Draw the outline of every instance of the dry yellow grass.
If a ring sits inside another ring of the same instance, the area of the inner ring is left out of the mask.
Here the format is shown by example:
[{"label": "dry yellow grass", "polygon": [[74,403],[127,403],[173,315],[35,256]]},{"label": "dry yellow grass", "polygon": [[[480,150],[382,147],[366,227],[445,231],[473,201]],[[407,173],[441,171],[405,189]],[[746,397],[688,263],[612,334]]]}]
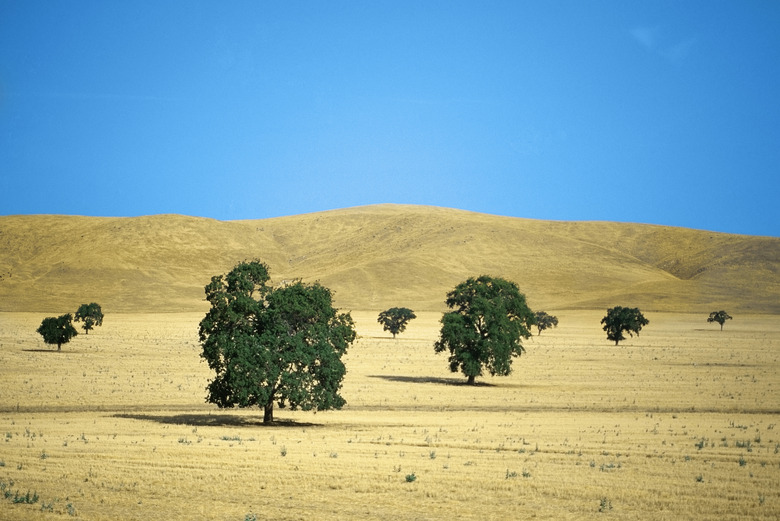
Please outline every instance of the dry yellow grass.
[{"label": "dry yellow grass", "polygon": [[279,425],[264,427],[260,410],[218,410],[202,402],[209,371],[199,358],[197,323],[203,314],[111,314],[90,336],[79,335],[59,353],[49,349],[35,332],[42,314],[0,313],[0,480],[8,490],[38,493],[38,504],[14,504],[0,495],[0,519],[243,519],[254,514],[259,519],[770,519],[780,518],[780,397],[780,321],[769,315],[738,315],[721,331],[701,314],[646,313],[651,322],[640,335],[615,348],[598,325],[603,312],[550,310],[560,318],[560,326],[526,342],[528,353],[516,361],[512,377],[479,379],[477,387],[463,386],[464,378],[447,370],[446,357],[432,352],[440,314],[424,311],[396,341],[381,330],[374,312],[355,312],[360,339],[346,356],[345,409],[317,414],[277,410]]},{"label": "dry yellow grass", "polygon": [[[224,222],[180,216],[156,216],[125,219],[54,216],[0,216],[0,519],[340,519],[780,519],[780,397],[780,240],[646,225],[550,222],[507,218],[439,208],[381,205],[258,221]],[[210,373],[199,357],[197,324],[204,314],[203,287],[210,278],[251,257],[269,263],[274,283],[293,278],[319,280],[335,291],[337,306],[354,310],[360,337],[346,357],[345,409],[315,414],[277,410],[278,424],[264,427],[260,410],[219,410],[203,402]],[[432,352],[445,293],[467,277],[487,273],[516,281],[533,307],[558,315],[560,326],[526,342],[527,351],[509,378],[481,378],[473,388],[447,369],[446,357]],[[46,314],[61,314],[95,300],[107,315],[103,326],[66,344],[58,354],[34,332]],[[607,341],[598,321],[612,305],[639,306],[651,322],[641,335],[616,348]],[[376,322],[377,311],[392,306],[411,306],[419,316],[395,342]],[[714,309],[726,309],[735,317],[722,332],[705,318]],[[12,498],[29,490],[39,496],[36,505],[14,504]]]},{"label": "dry yellow grass", "polygon": [[558,222],[511,218],[434,207],[379,205],[255,221],[227,222],[173,215],[128,218],[96,218],[65,216],[0,216],[0,311],[42,311],[52,313],[74,311],[81,303],[97,301],[106,312],[204,311],[203,288],[213,274],[225,273],[241,260],[257,258],[269,264],[274,281],[290,279],[318,280],[335,291],[336,304],[341,308],[379,310],[400,305],[419,310],[442,311],[445,293],[469,276],[484,274],[505,277],[518,283],[534,309],[603,309],[620,304],[651,310],[710,312],[719,309],[745,313],[780,313],[780,238],[742,236],[659,226],[602,222]]}]

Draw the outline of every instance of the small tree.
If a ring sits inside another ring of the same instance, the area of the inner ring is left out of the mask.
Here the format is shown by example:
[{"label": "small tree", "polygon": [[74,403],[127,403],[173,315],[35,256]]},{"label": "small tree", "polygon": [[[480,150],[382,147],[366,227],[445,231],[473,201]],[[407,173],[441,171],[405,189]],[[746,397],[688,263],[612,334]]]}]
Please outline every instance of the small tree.
[{"label": "small tree", "polygon": [[383,330],[391,332],[395,340],[397,334],[405,331],[408,322],[417,317],[412,310],[404,307],[396,307],[380,312],[377,321],[383,325]]},{"label": "small tree", "polygon": [[87,335],[94,326],[102,326],[104,316],[99,304],[93,302],[89,304],[83,304],[80,306],[75,314],[74,320],[77,322],[83,321],[82,327]]},{"label": "small tree", "polygon": [[450,370],[454,372],[461,371],[468,379],[468,384],[473,385],[477,376],[482,376],[484,367],[492,375],[506,376],[511,373],[512,358],[519,356],[525,351],[520,340],[531,336],[529,329],[534,323],[534,315],[527,305],[525,297],[514,283],[500,278],[481,276],[475,279],[471,277],[447,294],[446,303],[452,311],[445,313],[440,321],[442,325],[439,339],[434,346],[436,352],[449,351]]},{"label": "small tree", "polygon": [[553,327],[557,327],[558,323],[558,318],[550,315],[543,311],[539,311],[535,313],[535,318],[536,326],[538,330],[538,335],[540,335],[543,330]]},{"label": "small tree", "polygon": [[720,310],[722,311],[715,311],[711,312],[707,320],[708,323],[716,322],[720,324],[721,331],[726,320],[733,319],[726,311]]},{"label": "small tree", "polygon": [[37,331],[42,336],[45,343],[53,345],[56,344],[59,352],[61,349],[61,345],[68,342],[78,334],[72,323],[72,315],[68,313],[59,317],[50,317],[44,318]]},{"label": "small tree", "polygon": [[614,341],[617,346],[620,340],[624,340],[623,332],[627,332],[632,337],[634,333],[638,336],[643,326],[647,325],[650,322],[643,316],[638,308],[632,308],[617,306],[607,310],[607,315],[600,321],[604,325],[603,330],[607,332],[607,339]]},{"label": "small tree", "polygon": [[267,266],[257,261],[241,263],[225,276],[215,276],[205,288],[206,296],[212,307],[200,323],[199,336],[203,349],[202,356],[217,375],[207,386],[207,401],[222,408],[258,406],[264,408],[264,423],[273,422],[274,402],[283,407],[323,410],[341,408],[346,402],[338,393],[346,370],[341,358],[356,337],[353,321],[349,313],[338,313],[332,306],[331,290],[319,284],[305,284],[299,281],[283,287],[273,288],[267,285],[269,279]]}]

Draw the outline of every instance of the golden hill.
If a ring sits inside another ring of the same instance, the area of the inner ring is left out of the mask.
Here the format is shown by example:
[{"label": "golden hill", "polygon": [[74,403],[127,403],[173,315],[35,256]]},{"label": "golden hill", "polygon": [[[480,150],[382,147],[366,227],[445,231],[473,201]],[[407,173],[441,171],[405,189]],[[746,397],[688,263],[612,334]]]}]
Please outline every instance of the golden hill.
[{"label": "golden hill", "polygon": [[334,290],[337,306],[348,309],[379,310],[396,305],[421,310],[443,310],[445,293],[467,277],[486,273],[516,281],[534,309],[598,309],[624,304],[650,310],[709,312],[720,308],[733,312],[780,313],[780,239],[719,233],[661,226],[603,222],[556,222],[503,217],[435,207],[395,205],[377,205],[271,219],[227,222],[176,215],[117,218],[37,215],[0,217],[0,311],[74,312],[80,303],[96,301],[108,312],[179,311],[206,310],[202,289],[213,275],[224,273],[241,260],[258,258],[270,266],[273,283],[288,279],[318,280]]}]

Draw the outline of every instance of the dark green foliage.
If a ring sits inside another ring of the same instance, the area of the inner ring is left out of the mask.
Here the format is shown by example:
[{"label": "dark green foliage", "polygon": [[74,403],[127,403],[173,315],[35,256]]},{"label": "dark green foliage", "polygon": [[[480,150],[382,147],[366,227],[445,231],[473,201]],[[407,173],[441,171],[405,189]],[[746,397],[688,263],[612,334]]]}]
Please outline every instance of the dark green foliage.
[{"label": "dark green foliage", "polygon": [[601,320],[601,324],[604,324],[603,330],[607,332],[607,339],[613,341],[618,345],[619,341],[624,340],[623,332],[627,332],[632,337],[634,333],[638,336],[643,326],[647,325],[650,322],[643,316],[638,308],[632,308],[617,306],[607,310],[607,315]]},{"label": "dark green foliage", "polygon": [[383,330],[391,332],[394,339],[398,333],[405,331],[408,322],[417,317],[412,310],[404,307],[394,307],[387,310],[380,312],[377,321],[383,325]]},{"label": "dark green foliage", "polygon": [[269,278],[267,266],[257,261],[241,263],[225,276],[214,276],[205,289],[211,308],[200,324],[199,335],[203,350],[202,356],[216,375],[207,388],[207,401],[222,407],[243,407],[258,406],[264,408],[264,422],[273,422],[273,406],[321,410],[341,408],[346,402],[338,393],[346,370],[341,358],[356,337],[353,320],[348,313],[338,313],[332,306],[331,290],[319,284],[305,284],[299,281],[287,286],[274,288],[267,285]]},{"label": "dark green foliage", "polygon": [[558,318],[554,316],[550,315],[543,311],[539,311],[535,313],[535,318],[536,326],[538,330],[538,335],[540,335],[543,330],[553,327],[557,327],[558,323]]},{"label": "dark green foliage", "polygon": [[68,313],[59,317],[48,317],[43,320],[37,331],[42,336],[44,341],[48,344],[56,344],[58,347],[58,351],[61,350],[61,345],[68,342],[78,334],[72,323],[72,315]]},{"label": "dark green foliage", "polygon": [[721,331],[726,320],[733,319],[726,311],[720,310],[722,311],[715,311],[711,312],[707,320],[708,323],[716,322],[720,324]]},{"label": "dark green foliage", "polygon": [[468,379],[468,384],[473,384],[476,377],[482,375],[485,368],[491,375],[505,376],[511,373],[512,358],[520,355],[525,351],[520,340],[531,336],[529,329],[535,322],[534,314],[527,306],[525,297],[514,283],[500,278],[482,276],[468,279],[447,294],[446,304],[452,311],[445,313],[440,321],[442,325],[439,339],[434,346],[436,352],[450,351],[449,363],[452,372],[461,371]]},{"label": "dark green foliage", "polygon": [[104,316],[99,304],[93,302],[89,304],[83,304],[80,306],[75,314],[74,319],[77,322],[84,321],[82,326],[86,334],[96,326],[102,326]]}]

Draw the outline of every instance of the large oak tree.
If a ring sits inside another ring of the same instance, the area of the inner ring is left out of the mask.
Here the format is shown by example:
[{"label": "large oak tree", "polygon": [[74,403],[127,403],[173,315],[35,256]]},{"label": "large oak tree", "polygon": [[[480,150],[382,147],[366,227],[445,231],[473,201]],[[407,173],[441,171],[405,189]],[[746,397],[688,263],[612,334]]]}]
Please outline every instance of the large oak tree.
[{"label": "large oak tree", "polygon": [[417,318],[413,310],[403,307],[394,307],[387,310],[380,312],[376,321],[383,325],[383,330],[391,332],[395,340],[397,334],[405,331],[408,322],[413,319]]},{"label": "large oak tree", "polygon": [[331,290],[319,284],[306,284],[301,281],[275,288],[268,285],[268,266],[258,261],[240,263],[226,275],[215,276],[204,289],[211,308],[200,324],[199,335],[203,350],[202,355],[216,375],[207,388],[207,401],[222,407],[261,407],[264,411],[264,423],[273,422],[275,404],[308,410],[340,409],[345,403],[339,392],[346,369],[341,359],[356,337],[353,321],[349,313],[340,313],[333,308]]},{"label": "large oak tree", "polygon": [[733,319],[725,310],[715,311],[711,312],[707,320],[708,324],[709,323],[717,322],[720,326],[722,332],[726,320]]},{"label": "large oak tree", "polygon": [[620,306],[607,309],[607,315],[602,318],[603,330],[606,331],[608,340],[615,341],[615,345],[618,345],[619,341],[624,340],[623,332],[627,332],[632,337],[634,333],[638,336],[643,326],[647,325],[649,322],[642,314],[638,308],[632,308]]},{"label": "large oak tree", "polygon": [[37,331],[42,336],[45,343],[50,344],[56,344],[59,352],[63,343],[67,343],[78,334],[72,323],[73,317],[70,313],[55,317],[50,317],[44,318]]},{"label": "large oak tree", "polygon": [[102,326],[102,324],[104,317],[101,307],[98,303],[94,303],[80,305],[73,319],[77,322],[83,322],[82,326],[86,334],[96,326]]},{"label": "large oak tree", "polygon": [[557,327],[559,322],[557,317],[550,315],[544,311],[539,311],[535,313],[535,318],[536,326],[538,330],[538,335],[540,335],[543,330],[553,327]]},{"label": "large oak tree", "polygon": [[492,375],[506,376],[511,373],[512,359],[521,355],[525,351],[521,341],[531,336],[530,329],[536,318],[527,305],[525,297],[515,283],[499,278],[480,276],[461,283],[447,294],[446,304],[452,310],[442,315],[440,337],[434,346],[436,353],[448,351],[451,372],[461,371],[467,378],[468,384],[474,385],[476,376],[482,376],[485,369]]}]

